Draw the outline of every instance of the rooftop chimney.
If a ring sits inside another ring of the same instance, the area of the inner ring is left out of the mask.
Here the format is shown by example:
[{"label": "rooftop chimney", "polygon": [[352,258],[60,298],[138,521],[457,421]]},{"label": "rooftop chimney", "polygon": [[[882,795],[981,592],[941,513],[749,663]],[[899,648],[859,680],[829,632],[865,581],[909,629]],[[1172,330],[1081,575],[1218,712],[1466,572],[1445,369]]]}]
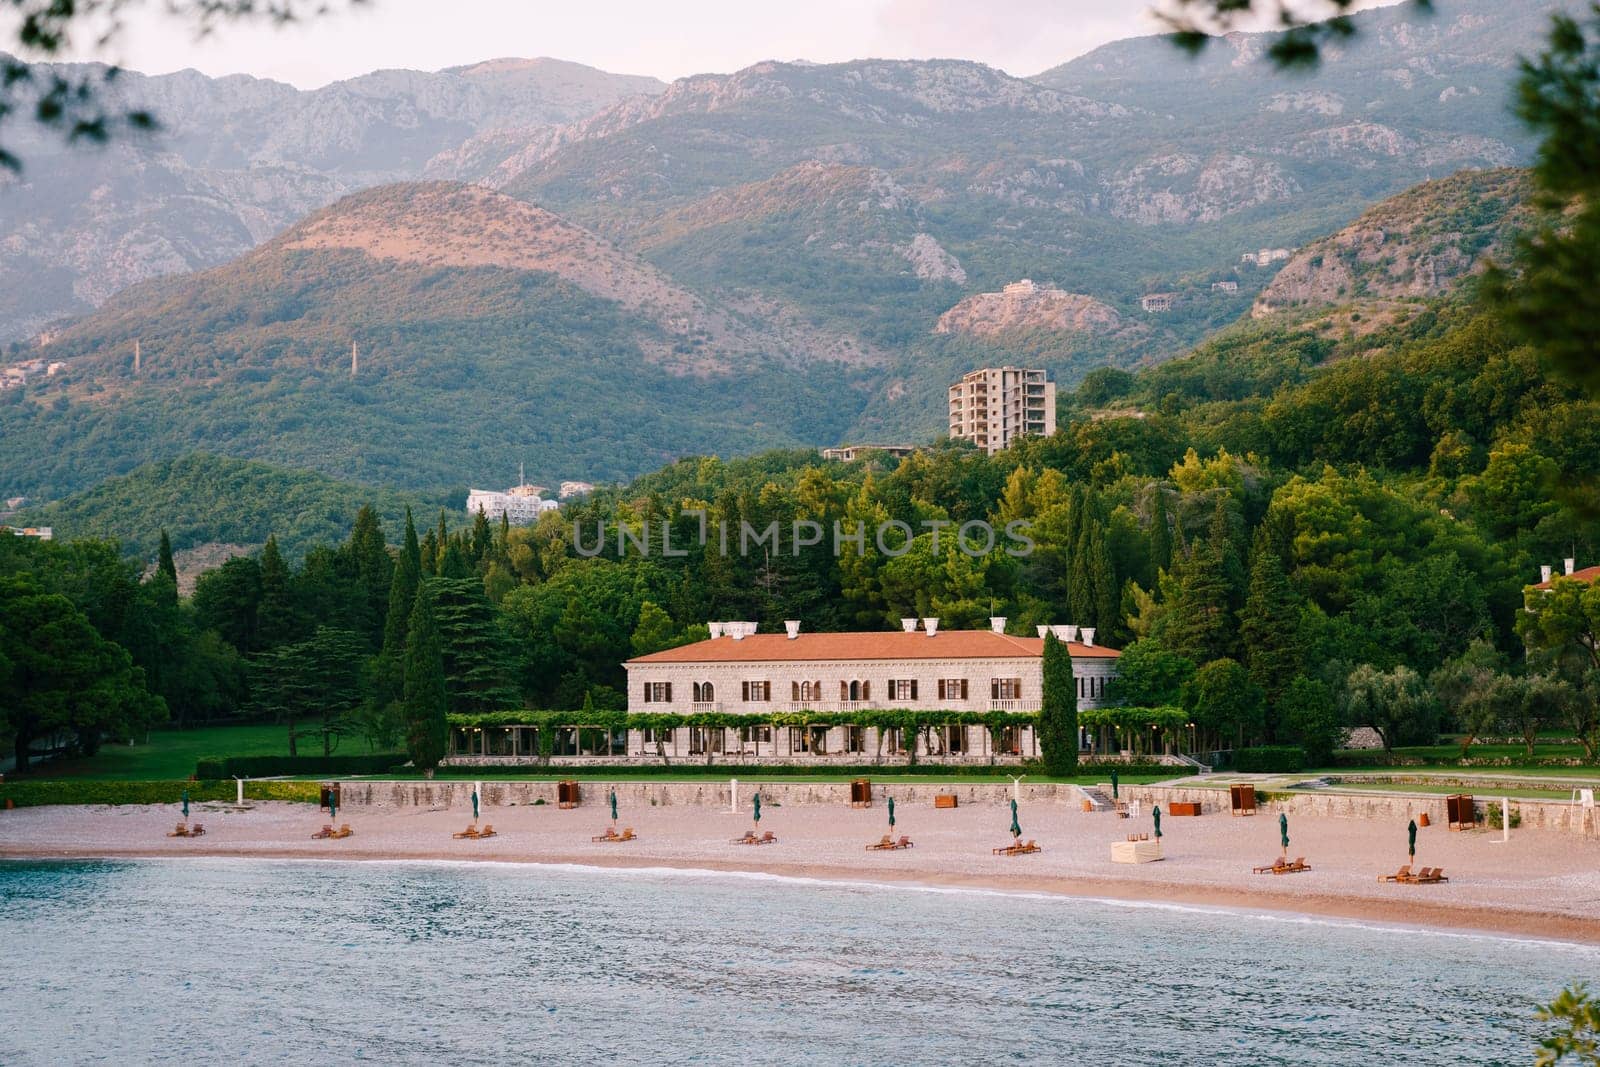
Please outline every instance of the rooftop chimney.
[{"label": "rooftop chimney", "polygon": [[1547,583],[1551,581],[1553,568],[1549,565],[1541,565],[1540,570],[1540,579],[1541,583]]},{"label": "rooftop chimney", "polygon": [[1065,643],[1069,643],[1076,640],[1078,628],[1076,625],[1054,625],[1049,628],[1057,639]]},{"label": "rooftop chimney", "polygon": [[708,622],[707,624],[710,638],[715,639],[724,636],[725,628],[723,623],[719,622]]},{"label": "rooftop chimney", "polygon": [[1038,638],[1042,640],[1051,630],[1050,626],[1041,624],[1036,626],[1036,631]]},{"label": "rooftop chimney", "polygon": [[996,634],[1004,634],[1007,622],[1007,617],[989,617],[991,631]]},{"label": "rooftop chimney", "polygon": [[939,618],[924,618],[922,621],[926,634],[930,637],[935,636],[938,630],[939,622]]},{"label": "rooftop chimney", "polygon": [[1095,632],[1095,628],[1082,628],[1082,644],[1089,646],[1094,646]]},{"label": "rooftop chimney", "polygon": [[1573,574],[1575,570],[1575,559],[1570,557],[1564,559],[1564,573],[1569,576]]},{"label": "rooftop chimney", "polygon": [[914,633],[917,628],[918,620],[915,618],[901,618],[900,622],[905,633]]},{"label": "rooftop chimney", "polygon": [[788,639],[793,640],[799,636],[801,624],[800,620],[786,620],[785,625]]}]

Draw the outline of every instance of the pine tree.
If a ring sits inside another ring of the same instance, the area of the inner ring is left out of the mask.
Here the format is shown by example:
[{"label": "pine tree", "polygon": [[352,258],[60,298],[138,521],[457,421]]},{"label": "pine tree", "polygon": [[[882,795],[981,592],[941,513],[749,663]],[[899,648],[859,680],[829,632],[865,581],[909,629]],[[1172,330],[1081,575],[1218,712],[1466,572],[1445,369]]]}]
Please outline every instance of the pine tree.
[{"label": "pine tree", "polygon": [[1171,573],[1163,585],[1166,600],[1155,635],[1171,651],[1200,665],[1227,656],[1230,649],[1231,612],[1229,605],[1229,591],[1221,563],[1209,541],[1199,541],[1175,560]]},{"label": "pine tree", "polygon": [[293,641],[300,632],[291,584],[291,575],[279,549],[274,535],[269,535],[260,559],[260,573],[261,595],[257,613],[257,635],[261,647],[268,649]]},{"label": "pine tree", "polygon": [[1048,773],[1057,777],[1071,775],[1077,768],[1079,726],[1077,698],[1071,657],[1067,647],[1052,634],[1045,636],[1041,669],[1042,689],[1038,727],[1041,753]]},{"label": "pine tree", "polygon": [[414,608],[408,620],[404,667],[403,698],[407,750],[414,765],[430,777],[446,753],[448,744],[447,695],[441,636],[431,601],[424,586],[417,595]]},{"label": "pine tree", "polygon": [[160,532],[157,567],[158,576],[164,577],[168,585],[163,587],[163,599],[175,604],[177,599],[177,573],[170,540],[166,529],[162,528]]},{"label": "pine tree", "polygon": [[1252,681],[1266,693],[1270,707],[1275,708],[1291,681],[1304,670],[1304,656],[1298,634],[1300,605],[1289,583],[1282,560],[1273,549],[1268,530],[1264,525],[1258,531],[1252,556],[1248,596],[1240,615],[1240,634],[1246,667]]},{"label": "pine tree", "polygon": [[421,593],[427,596],[440,636],[447,690],[451,709],[461,712],[503,711],[517,706],[520,701],[515,686],[511,650],[495,609],[486,597],[481,580],[474,578],[449,579],[441,577],[422,582]]}]

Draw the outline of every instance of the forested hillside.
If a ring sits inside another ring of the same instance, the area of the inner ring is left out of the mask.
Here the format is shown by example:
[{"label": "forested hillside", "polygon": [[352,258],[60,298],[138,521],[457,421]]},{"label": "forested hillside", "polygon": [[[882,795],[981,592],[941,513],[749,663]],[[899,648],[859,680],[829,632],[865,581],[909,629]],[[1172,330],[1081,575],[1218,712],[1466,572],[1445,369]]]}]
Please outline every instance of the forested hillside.
[{"label": "forested hillside", "polygon": [[204,454],[192,454],[175,459],[148,464],[55,503],[19,513],[15,524],[52,526],[56,538],[111,538],[142,560],[154,560],[163,529],[176,553],[211,544],[259,546],[272,534],[287,557],[298,560],[309,548],[337,539],[350,528],[361,506],[372,505],[388,537],[398,538],[407,506],[423,514],[436,514],[441,507],[454,504],[453,515],[460,519],[464,489],[447,501],[335,480],[311,472]]},{"label": "forested hillside", "polygon": [[[1096,372],[1067,400],[1062,430],[990,458],[964,445],[946,444],[899,461],[821,462],[811,450],[763,453],[746,459],[689,458],[545,518],[536,527],[509,529],[479,520],[465,529],[419,517],[419,535],[392,549],[371,512],[359,517],[349,541],[312,548],[297,568],[275,545],[202,577],[191,602],[173,610],[170,633],[131,649],[154,678],[154,664],[194,657],[203,678],[232,677],[239,661],[265,664],[242,682],[202,686],[181,670],[156,685],[175,715],[231,712],[313,714],[314,699],[283,712],[282,679],[346,646],[371,657],[375,696],[346,708],[314,711],[342,730],[393,743],[409,603],[421,593],[438,614],[451,709],[621,707],[621,661],[695,637],[708,618],[798,619],[809,629],[891,628],[901,616],[936,616],[948,628],[983,626],[990,615],[1008,616],[1013,632],[1064,620],[1099,629],[1100,640],[1126,649],[1117,697],[1134,706],[1179,705],[1199,724],[1204,744],[1290,741],[1325,755],[1353,703],[1397,691],[1385,742],[1429,740],[1442,725],[1473,731],[1462,672],[1552,687],[1530,715],[1593,738],[1593,677],[1546,658],[1536,616],[1524,616],[1522,589],[1566,556],[1583,564],[1600,557],[1600,525],[1584,496],[1600,474],[1600,409],[1580,393],[1549,377],[1494,314],[1469,301],[1435,302],[1405,324],[1341,340],[1292,326],[1248,323],[1189,357],[1138,373]],[[6,570],[59,590],[92,614],[102,610],[101,578],[116,550],[15,540],[5,553]],[[1032,552],[1011,554],[1007,538],[986,549],[980,532],[956,549],[953,525],[1025,522]],[[779,540],[741,553],[741,532],[777,526]],[[821,543],[794,550],[795,521],[818,523]],[[622,523],[655,546],[648,558],[616,533]],[[833,550],[832,528],[868,533]],[[888,528],[883,544],[874,532],[892,520],[917,536]],[[664,523],[676,555],[661,552]]]}]

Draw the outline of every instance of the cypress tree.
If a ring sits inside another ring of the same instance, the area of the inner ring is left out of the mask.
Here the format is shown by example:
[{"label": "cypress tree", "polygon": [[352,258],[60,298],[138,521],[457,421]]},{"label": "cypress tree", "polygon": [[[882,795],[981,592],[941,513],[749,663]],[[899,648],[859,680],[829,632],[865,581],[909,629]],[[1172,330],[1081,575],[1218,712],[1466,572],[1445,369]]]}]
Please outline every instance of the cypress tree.
[{"label": "cypress tree", "polygon": [[1093,528],[1089,546],[1089,555],[1093,592],[1093,618],[1103,643],[1109,643],[1121,634],[1121,584],[1112,559],[1104,526],[1096,522]]},{"label": "cypress tree", "polygon": [[383,656],[396,662],[401,660],[405,647],[409,615],[414,609],[417,590],[422,578],[422,556],[411,511],[408,506],[402,545],[396,557],[389,591],[382,647]]},{"label": "cypress tree", "polygon": [[260,567],[261,595],[257,613],[257,628],[258,640],[262,648],[272,648],[293,641],[299,634],[298,620],[291,589],[289,570],[280,552],[274,534],[269,536],[261,554]]},{"label": "cypress tree", "polygon": [[447,698],[441,636],[431,601],[425,588],[419,589],[414,608],[408,620],[404,667],[403,698],[407,750],[414,764],[429,777],[446,754],[448,741]]},{"label": "cypress tree", "polygon": [[1070,621],[1079,625],[1094,626],[1096,609],[1093,549],[1094,530],[1097,525],[1092,518],[1086,517],[1081,523],[1076,524],[1079,532],[1073,548],[1069,566],[1068,585],[1068,609]]},{"label": "cypress tree", "polygon": [[1150,537],[1150,558],[1153,573],[1170,570],[1173,556],[1173,533],[1164,488],[1158,485],[1155,492],[1155,499],[1153,504]]},{"label": "cypress tree", "polygon": [[435,532],[431,529],[423,536],[420,546],[419,560],[420,564],[420,573],[423,578],[437,576],[439,545]]},{"label": "cypress tree", "polygon": [[1056,777],[1071,775],[1077,769],[1078,749],[1078,706],[1070,652],[1052,633],[1045,636],[1041,672],[1042,682],[1041,707],[1038,723],[1040,746],[1047,773]]},{"label": "cypress tree", "polygon": [[162,545],[155,555],[155,568],[158,572],[170,577],[174,590],[178,589],[178,563],[173,562],[173,543],[166,533],[166,526],[162,526]]},{"label": "cypress tree", "polygon": [[358,512],[348,547],[355,577],[355,601],[353,613],[359,628],[373,646],[381,643],[387,612],[387,600],[392,579],[393,564],[375,511],[365,504]]},{"label": "cypress tree", "polygon": [[489,553],[492,537],[491,529],[484,510],[481,506],[474,519],[470,544],[470,553],[472,562],[477,563],[482,561]]}]

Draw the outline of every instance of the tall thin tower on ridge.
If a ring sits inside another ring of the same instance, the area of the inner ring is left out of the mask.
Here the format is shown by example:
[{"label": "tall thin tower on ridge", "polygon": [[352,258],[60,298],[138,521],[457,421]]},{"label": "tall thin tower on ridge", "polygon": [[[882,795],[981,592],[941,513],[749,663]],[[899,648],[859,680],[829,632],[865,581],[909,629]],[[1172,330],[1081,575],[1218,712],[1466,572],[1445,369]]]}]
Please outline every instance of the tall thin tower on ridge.
[{"label": "tall thin tower on ridge", "polygon": [[359,363],[357,342],[352,340],[350,374],[353,380],[357,376]]},{"label": "tall thin tower on ridge", "polygon": [[139,374],[141,370],[142,355],[141,350],[141,343],[139,339],[136,339],[133,366],[133,371],[135,375]]}]

